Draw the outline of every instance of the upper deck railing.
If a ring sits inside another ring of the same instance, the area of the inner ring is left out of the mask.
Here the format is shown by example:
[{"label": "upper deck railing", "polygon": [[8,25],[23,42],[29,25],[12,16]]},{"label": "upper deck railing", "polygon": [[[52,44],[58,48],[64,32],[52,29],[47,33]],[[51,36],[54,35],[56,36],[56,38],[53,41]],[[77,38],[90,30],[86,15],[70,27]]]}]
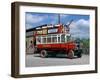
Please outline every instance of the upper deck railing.
[{"label": "upper deck railing", "polygon": [[62,33],[64,34],[54,34],[44,35],[40,35],[36,36],[36,44],[52,44],[65,43],[69,41],[70,41],[71,34],[70,36],[70,34],[66,34]]}]

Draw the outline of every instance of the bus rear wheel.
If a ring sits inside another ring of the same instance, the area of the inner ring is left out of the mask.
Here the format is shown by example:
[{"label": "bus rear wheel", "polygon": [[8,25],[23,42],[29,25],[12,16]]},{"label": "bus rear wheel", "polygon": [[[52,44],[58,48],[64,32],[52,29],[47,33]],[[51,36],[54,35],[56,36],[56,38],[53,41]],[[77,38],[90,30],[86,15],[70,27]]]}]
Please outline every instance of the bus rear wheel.
[{"label": "bus rear wheel", "polygon": [[46,50],[42,50],[40,53],[40,55],[42,58],[46,58],[48,55],[47,51]]},{"label": "bus rear wheel", "polygon": [[82,50],[78,50],[77,53],[77,57],[80,58],[82,57]]},{"label": "bus rear wheel", "polygon": [[71,49],[68,53],[68,58],[72,59],[73,57],[74,59],[74,51],[72,50]]}]

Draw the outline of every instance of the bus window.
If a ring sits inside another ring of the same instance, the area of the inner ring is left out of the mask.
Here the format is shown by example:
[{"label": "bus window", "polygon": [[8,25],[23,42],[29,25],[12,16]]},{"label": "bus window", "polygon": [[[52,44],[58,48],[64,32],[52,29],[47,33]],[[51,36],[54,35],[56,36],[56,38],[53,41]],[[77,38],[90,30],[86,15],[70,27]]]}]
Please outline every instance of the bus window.
[{"label": "bus window", "polygon": [[40,44],[41,42],[41,37],[37,37],[37,44]]},{"label": "bus window", "polygon": [[70,36],[66,36],[68,42],[69,41],[71,40]]},{"label": "bus window", "polygon": [[51,36],[48,36],[47,39],[47,43],[51,43]]},{"label": "bus window", "polygon": [[58,36],[58,42],[60,42],[60,36]]},{"label": "bus window", "polygon": [[30,41],[31,45],[33,42],[34,41]]},{"label": "bus window", "polygon": [[56,36],[54,37],[53,35],[52,40],[52,42],[55,43],[57,43],[57,37]]},{"label": "bus window", "polygon": [[46,37],[42,37],[42,43],[46,43]]},{"label": "bus window", "polygon": [[65,36],[65,42],[67,42],[67,36]]},{"label": "bus window", "polygon": [[61,36],[61,42],[65,42],[65,34],[64,34],[62,35]]}]

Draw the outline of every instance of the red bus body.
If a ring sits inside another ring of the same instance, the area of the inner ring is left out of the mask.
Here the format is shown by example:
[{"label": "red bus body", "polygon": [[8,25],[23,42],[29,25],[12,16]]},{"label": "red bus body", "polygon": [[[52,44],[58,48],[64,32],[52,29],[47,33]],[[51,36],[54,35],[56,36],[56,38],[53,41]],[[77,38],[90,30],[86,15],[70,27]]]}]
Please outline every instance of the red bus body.
[{"label": "red bus body", "polygon": [[54,51],[52,50],[60,51],[64,50],[65,51],[74,50],[76,46],[77,45],[73,42],[66,42],[68,43],[63,43],[51,44],[38,44],[37,47],[40,51],[41,50],[45,49],[49,51]]}]

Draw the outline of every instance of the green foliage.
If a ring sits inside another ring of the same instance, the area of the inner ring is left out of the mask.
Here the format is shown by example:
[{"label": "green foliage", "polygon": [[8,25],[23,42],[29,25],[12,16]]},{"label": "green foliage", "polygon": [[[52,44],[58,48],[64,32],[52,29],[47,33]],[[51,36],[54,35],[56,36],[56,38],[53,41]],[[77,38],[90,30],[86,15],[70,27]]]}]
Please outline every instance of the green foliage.
[{"label": "green foliage", "polygon": [[89,48],[90,42],[90,40],[88,39],[83,39],[82,38],[81,43],[83,43],[83,47],[88,48]]}]

